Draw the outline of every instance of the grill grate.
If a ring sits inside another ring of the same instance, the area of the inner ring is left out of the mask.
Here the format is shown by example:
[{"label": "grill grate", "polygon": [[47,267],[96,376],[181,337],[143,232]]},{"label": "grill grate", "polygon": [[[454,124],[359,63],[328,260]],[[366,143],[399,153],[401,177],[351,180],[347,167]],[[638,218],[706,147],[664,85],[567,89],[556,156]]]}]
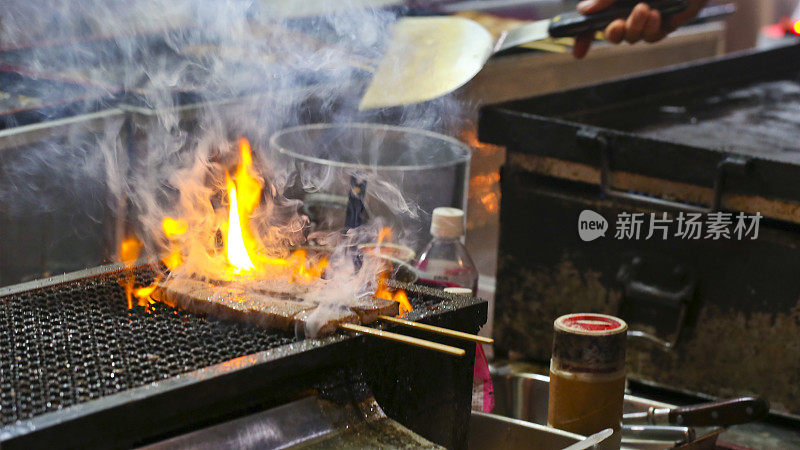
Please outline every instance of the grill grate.
[{"label": "grill grate", "polygon": [[[120,274],[115,272],[90,278],[0,297],[0,425],[5,425],[180,374],[298,341],[294,334],[223,321],[175,309],[160,303],[153,304],[151,313],[138,306],[128,311],[123,289],[118,282]],[[424,294],[425,287],[419,293],[407,292],[415,310],[436,311],[442,298]],[[148,268],[136,271],[136,284],[142,286],[151,283],[154,275]]]},{"label": "grill grate", "polygon": [[[183,373],[296,341],[295,335],[214,320],[159,304],[149,313],[142,308],[127,309],[123,289],[117,282],[118,274],[110,274],[90,279],[7,296],[0,299],[0,419],[4,425]],[[137,277],[139,282],[147,283],[153,275],[141,271]]]}]

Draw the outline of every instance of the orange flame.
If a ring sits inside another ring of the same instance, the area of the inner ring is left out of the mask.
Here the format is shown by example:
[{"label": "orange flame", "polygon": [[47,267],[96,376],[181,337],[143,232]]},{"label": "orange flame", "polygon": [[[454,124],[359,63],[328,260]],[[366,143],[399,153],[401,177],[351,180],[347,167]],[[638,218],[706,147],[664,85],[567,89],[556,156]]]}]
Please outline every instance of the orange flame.
[{"label": "orange flame", "polygon": [[183,261],[180,251],[180,247],[176,244],[175,240],[186,233],[188,229],[188,225],[186,221],[182,220],[174,219],[170,217],[165,217],[162,222],[162,227],[165,235],[170,242],[169,246],[170,250],[168,254],[162,257],[162,261],[169,270],[173,269],[181,265]]},{"label": "orange flame", "polygon": [[123,263],[131,267],[138,258],[142,245],[135,237],[129,237],[124,240],[121,244],[120,251],[120,258]]},{"label": "orange flame", "polygon": [[[374,295],[377,298],[395,301],[400,304],[399,311],[400,317],[413,309],[404,290],[400,289],[393,292],[388,286],[389,274],[391,270],[391,265],[387,261],[386,265],[379,275],[378,286]],[[385,241],[389,244],[392,240],[392,229],[389,227],[384,227],[379,231],[378,238],[378,243],[381,244]]]},{"label": "orange flame", "polygon": [[289,266],[292,268],[293,277],[293,281],[297,281],[301,279],[310,280],[321,278],[321,277],[328,265],[328,262],[326,258],[322,258],[314,264],[310,263],[307,257],[307,253],[305,249],[298,249],[291,254],[288,259]]},{"label": "orange flame", "polygon": [[[155,282],[149,286],[138,288],[133,291],[134,295],[141,300],[145,300],[149,299],[149,296],[154,292],[157,287],[157,282]],[[143,306],[147,306],[140,303],[142,302],[138,303]]]},{"label": "orange flame", "polygon": [[150,296],[157,286],[160,280],[158,276],[151,285],[146,287],[134,288],[135,281],[135,277],[132,270],[133,266],[138,258],[142,247],[142,243],[134,237],[124,239],[120,246],[119,258],[127,269],[126,276],[119,281],[125,290],[125,293],[128,309],[132,309],[134,305],[133,299],[135,296],[137,300],[136,304],[140,306],[149,307],[154,301],[150,299]]},{"label": "orange flame", "polygon": [[255,267],[250,257],[248,250],[245,245],[243,234],[243,226],[240,220],[236,188],[230,182],[229,191],[230,207],[226,245],[226,252],[228,261],[233,267],[235,273],[240,273],[252,271]]},{"label": "orange flame", "polygon": [[132,298],[133,286],[135,281],[133,273],[130,269],[131,269],[138,258],[142,245],[140,241],[133,237],[129,237],[122,241],[120,247],[119,258],[127,269],[127,276],[119,281],[125,290],[126,301],[129,309],[133,308],[133,302]]},{"label": "orange flame", "polygon": [[230,267],[229,277],[273,275],[284,275],[296,283],[320,278],[327,266],[327,260],[322,258],[314,262],[310,261],[305,250],[296,250],[285,259],[266,256],[261,243],[253,233],[249,223],[250,218],[260,202],[263,186],[261,180],[254,174],[252,155],[249,142],[242,137],[239,141],[240,162],[233,176],[226,175],[229,203],[229,211],[225,244],[226,257]]},{"label": "orange flame", "polygon": [[177,219],[174,219],[170,217],[165,217],[162,222],[162,227],[167,238],[171,239],[178,236],[185,234],[188,229],[188,225],[186,221]]},{"label": "orange flame", "polygon": [[[228,203],[227,214],[215,217],[211,228],[221,233],[222,253],[218,246],[208,250],[217,260],[202,268],[210,270],[207,276],[221,280],[248,278],[258,279],[272,277],[279,277],[294,283],[306,284],[321,279],[328,266],[328,260],[323,257],[311,257],[305,249],[294,250],[285,257],[270,256],[269,248],[255,232],[250,222],[260,204],[264,183],[253,168],[253,157],[249,142],[242,137],[238,142],[240,162],[233,172],[225,172],[225,187]],[[174,269],[184,264],[184,260],[194,261],[192,253],[197,236],[188,232],[198,222],[197,217],[174,218],[164,216],[161,226],[168,245],[161,259],[168,269]],[[400,302],[400,315],[412,310],[405,291],[391,289],[387,286],[392,265],[388,265],[379,275],[375,297]],[[149,286],[134,288],[133,274],[124,283],[128,307],[132,308],[135,303],[146,308],[155,302],[151,297],[160,282],[159,277]],[[129,268],[138,257],[141,245],[136,239],[129,239],[122,243],[120,253],[122,261],[130,261]],[[392,241],[392,228],[384,227],[378,235],[378,244]],[[212,235],[208,242],[218,242]]]},{"label": "orange flame", "polygon": [[461,136],[462,140],[472,147],[482,156],[492,156],[498,153],[502,147],[492,144],[482,142],[478,139],[476,127],[462,129]]},{"label": "orange flame", "polygon": [[133,294],[137,299],[137,305],[148,308],[156,301],[151,298],[151,294],[156,290],[160,281],[160,277],[156,277],[154,281],[150,285],[145,287],[141,287],[133,290]]},{"label": "orange flame", "polygon": [[401,316],[408,312],[411,312],[413,309],[408,299],[407,295],[405,291],[399,288],[393,295],[392,299],[400,304],[399,315]]},{"label": "orange flame", "polygon": [[384,239],[387,243],[392,241],[393,232],[392,234],[392,229],[389,227],[384,227],[379,231],[378,238],[378,243],[380,244],[384,242]]},{"label": "orange flame", "polygon": [[253,257],[258,251],[258,243],[249,226],[249,218],[259,203],[262,191],[262,185],[259,179],[252,174],[252,155],[249,143],[244,137],[239,139],[240,162],[232,179],[226,172],[226,180],[229,202],[229,214],[227,236],[225,241],[227,258],[234,274],[240,274],[254,271],[256,267],[253,262]]},{"label": "orange flame", "polygon": [[404,290],[403,289],[399,289],[393,292],[388,285],[389,274],[389,270],[383,270],[379,276],[378,285],[374,295],[377,298],[399,302],[399,311],[398,315],[401,316],[413,310],[413,309]]},{"label": "orange flame", "polygon": [[480,200],[481,202],[489,213],[495,213],[499,212],[499,197],[496,192],[489,192],[481,196]]},{"label": "orange flame", "polygon": [[174,248],[170,253],[162,258],[162,261],[167,268],[171,270],[179,266],[183,263],[183,260],[179,250],[180,249]]}]

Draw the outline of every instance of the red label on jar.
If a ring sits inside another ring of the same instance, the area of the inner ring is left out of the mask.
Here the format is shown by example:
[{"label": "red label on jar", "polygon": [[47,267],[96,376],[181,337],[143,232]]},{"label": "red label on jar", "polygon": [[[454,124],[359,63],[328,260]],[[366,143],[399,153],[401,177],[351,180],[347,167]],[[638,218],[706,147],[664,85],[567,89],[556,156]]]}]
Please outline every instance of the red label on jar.
[{"label": "red label on jar", "polygon": [[562,323],[565,327],[587,331],[609,331],[622,327],[622,322],[611,317],[589,314],[583,314],[581,315],[575,315],[565,318]]}]

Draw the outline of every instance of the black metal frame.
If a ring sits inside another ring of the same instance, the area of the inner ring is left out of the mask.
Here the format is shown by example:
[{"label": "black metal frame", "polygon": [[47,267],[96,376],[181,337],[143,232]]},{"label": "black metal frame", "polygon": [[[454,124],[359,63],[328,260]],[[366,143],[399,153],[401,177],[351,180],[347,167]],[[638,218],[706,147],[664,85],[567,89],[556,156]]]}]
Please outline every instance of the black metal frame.
[{"label": "black metal frame", "polygon": [[[481,110],[479,121],[479,137],[481,141],[505,146],[523,154],[531,148],[530,142],[558,142],[560,145],[536,146],[538,155],[610,169],[716,189],[715,197],[721,196],[723,191],[800,201],[800,184],[796,183],[800,169],[800,161],[788,154],[783,160],[765,158],[758,155],[744,157],[721,148],[703,148],[664,141],[609,127],[579,123],[579,116],[596,115],[605,110],[620,110],[621,106],[655,102],[661,98],[693,95],[723,86],[738,86],[754,80],[764,81],[796,76],[800,68],[800,43],[767,51],[753,51],[727,56],[714,61],[670,67],[649,74],[626,77],[616,81],[489,106]],[[741,170],[728,171],[730,158],[736,158]]]}]

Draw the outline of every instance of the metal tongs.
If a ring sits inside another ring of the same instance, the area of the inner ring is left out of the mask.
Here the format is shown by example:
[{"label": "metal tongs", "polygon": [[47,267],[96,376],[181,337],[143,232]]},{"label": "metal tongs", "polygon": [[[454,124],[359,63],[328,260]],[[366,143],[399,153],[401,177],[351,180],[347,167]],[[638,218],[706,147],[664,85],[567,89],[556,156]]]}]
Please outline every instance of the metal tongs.
[{"label": "metal tongs", "polygon": [[[765,399],[754,397],[743,397],[734,399],[683,407],[667,408],[650,407],[647,411],[623,414],[623,442],[628,444],[645,442],[662,441],[689,448],[694,448],[696,443],[713,439],[726,427],[759,420],[765,417],[769,411],[769,404]],[[713,427],[710,431],[696,432],[694,427]]]},{"label": "metal tongs", "polygon": [[623,420],[624,424],[638,424],[692,426],[718,426],[725,427],[759,420],[765,417],[769,411],[769,403],[765,399],[757,397],[743,397],[728,400],[675,408],[660,408],[650,407],[648,411],[623,414]]}]

